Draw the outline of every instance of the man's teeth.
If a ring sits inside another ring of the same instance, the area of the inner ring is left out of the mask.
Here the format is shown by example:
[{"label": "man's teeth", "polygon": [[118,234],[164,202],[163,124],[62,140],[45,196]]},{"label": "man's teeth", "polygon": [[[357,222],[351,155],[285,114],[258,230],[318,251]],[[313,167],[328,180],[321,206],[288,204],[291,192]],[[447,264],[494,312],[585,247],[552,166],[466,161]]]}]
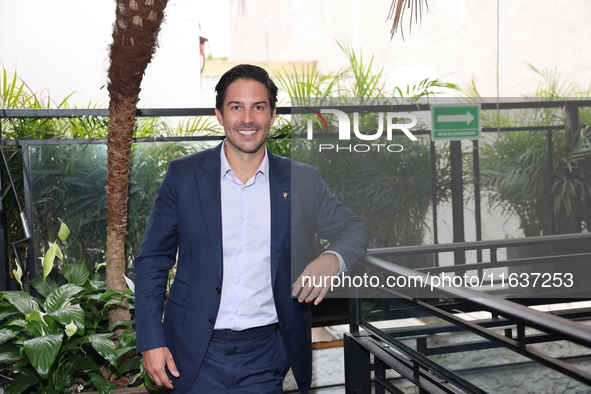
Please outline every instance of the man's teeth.
[{"label": "man's teeth", "polygon": [[243,135],[249,136],[255,133],[257,131],[255,130],[238,130],[239,133]]}]

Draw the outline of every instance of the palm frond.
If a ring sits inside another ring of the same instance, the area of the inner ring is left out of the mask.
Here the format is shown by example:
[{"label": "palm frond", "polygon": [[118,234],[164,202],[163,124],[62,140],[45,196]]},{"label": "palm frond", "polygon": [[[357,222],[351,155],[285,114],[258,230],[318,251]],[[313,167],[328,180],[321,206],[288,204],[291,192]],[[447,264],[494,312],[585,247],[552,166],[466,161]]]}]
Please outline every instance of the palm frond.
[{"label": "palm frond", "polygon": [[410,11],[409,30],[411,30],[414,18],[414,23],[421,23],[423,13],[428,11],[428,0],[392,0],[390,9],[387,20],[392,19],[391,37],[392,39],[399,28],[403,37],[405,36],[401,25],[406,10]]}]

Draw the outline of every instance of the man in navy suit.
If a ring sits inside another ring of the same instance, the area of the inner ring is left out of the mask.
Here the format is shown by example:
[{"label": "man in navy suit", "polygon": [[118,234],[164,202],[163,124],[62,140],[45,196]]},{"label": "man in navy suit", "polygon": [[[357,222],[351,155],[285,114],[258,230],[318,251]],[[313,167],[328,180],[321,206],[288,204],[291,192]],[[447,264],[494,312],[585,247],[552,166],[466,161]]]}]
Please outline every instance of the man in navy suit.
[{"label": "man in navy suit", "polygon": [[[363,222],[331,194],[315,168],[274,155],[266,149],[265,143],[275,116],[277,88],[264,69],[250,65],[238,65],[224,74],[216,87],[216,115],[226,134],[226,139],[216,147],[172,161],[158,193],[139,254],[135,260],[137,351],[142,353],[145,367],[156,384],[168,387],[179,393],[281,393],[284,376],[291,367],[301,393],[308,393],[311,382],[311,354],[310,303],[318,304],[327,294],[328,286],[315,287],[298,276],[327,277],[336,275],[348,269],[365,253],[370,234]],[[321,256],[312,256],[312,244],[316,235],[331,242]],[[164,307],[168,272],[177,263],[175,279]]]}]

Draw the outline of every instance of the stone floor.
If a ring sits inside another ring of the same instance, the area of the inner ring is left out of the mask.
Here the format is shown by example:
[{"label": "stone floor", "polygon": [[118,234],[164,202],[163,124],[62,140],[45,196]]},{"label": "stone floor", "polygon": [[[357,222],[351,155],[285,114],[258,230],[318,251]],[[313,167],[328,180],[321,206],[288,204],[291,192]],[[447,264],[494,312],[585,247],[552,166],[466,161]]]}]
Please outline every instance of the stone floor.
[{"label": "stone floor", "polygon": [[[343,355],[344,351],[342,346],[343,334],[349,330],[348,324],[340,326],[336,326],[313,328],[312,335],[314,347],[313,352],[313,374],[312,387],[315,389],[310,393],[327,394],[340,394],[345,392],[344,387],[345,380],[344,373],[344,360]],[[284,382],[284,391],[287,393],[298,393],[294,378],[290,370]]]}]

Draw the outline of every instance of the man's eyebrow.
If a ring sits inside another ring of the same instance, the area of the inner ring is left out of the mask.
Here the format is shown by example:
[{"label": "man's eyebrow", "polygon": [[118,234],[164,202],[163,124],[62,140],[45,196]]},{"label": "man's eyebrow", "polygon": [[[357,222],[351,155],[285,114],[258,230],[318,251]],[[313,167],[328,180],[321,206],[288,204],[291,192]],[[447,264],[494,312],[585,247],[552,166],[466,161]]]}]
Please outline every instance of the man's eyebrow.
[{"label": "man's eyebrow", "polygon": [[[240,105],[244,104],[243,102],[239,101],[230,101],[226,104],[229,105],[240,104]],[[259,101],[252,104],[255,105],[262,105],[260,104],[268,105],[268,102],[264,100],[261,100],[263,101]]]}]

